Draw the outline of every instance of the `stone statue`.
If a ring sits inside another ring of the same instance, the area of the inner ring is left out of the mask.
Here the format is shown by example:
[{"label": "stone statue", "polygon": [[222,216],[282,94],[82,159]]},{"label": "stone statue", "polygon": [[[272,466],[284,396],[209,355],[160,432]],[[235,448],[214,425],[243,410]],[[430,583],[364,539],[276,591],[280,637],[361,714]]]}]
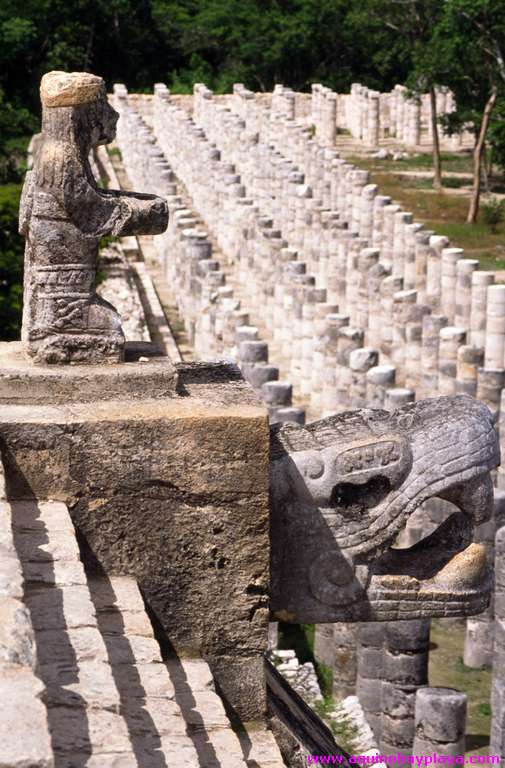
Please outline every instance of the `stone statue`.
[{"label": "stone statue", "polygon": [[[299,623],[384,620],[470,615],[483,611],[489,600],[492,580],[487,570],[484,546],[472,543],[473,526],[488,520],[493,510],[493,488],[490,473],[500,462],[497,435],[488,409],[483,404],[466,396],[429,399],[392,412],[365,409],[333,416],[306,426],[290,425],[271,427],[271,611],[275,619]],[[409,549],[394,548],[395,540],[414,510],[434,497],[453,503],[455,511],[437,530]]]},{"label": "stone statue", "polygon": [[124,339],[120,319],[113,306],[96,294],[95,285],[99,240],[106,235],[159,234],[165,230],[168,222],[167,202],[158,196],[99,189],[93,176],[88,159],[91,148],[114,140],[118,113],[108,104],[104,80],[88,73],[49,72],[41,80],[42,132],[33,169],[27,172],[20,209],[20,232],[26,239],[23,327],[22,336],[26,351],[38,364],[119,362],[123,359]]}]

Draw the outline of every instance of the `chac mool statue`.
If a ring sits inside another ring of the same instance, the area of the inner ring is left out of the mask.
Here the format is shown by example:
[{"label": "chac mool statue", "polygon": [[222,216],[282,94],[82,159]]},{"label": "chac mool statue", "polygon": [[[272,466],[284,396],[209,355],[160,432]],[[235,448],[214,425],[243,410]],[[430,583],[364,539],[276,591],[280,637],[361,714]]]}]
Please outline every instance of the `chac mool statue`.
[{"label": "chac mool statue", "polygon": [[158,234],[165,230],[168,222],[167,202],[154,195],[99,189],[91,170],[88,153],[95,147],[113,141],[119,114],[108,104],[104,80],[89,73],[49,72],[42,78],[40,91],[42,106],[42,133],[33,168],[26,175],[20,210],[20,232],[26,239],[23,324],[22,337],[27,353],[40,364],[117,362],[122,361],[125,341],[119,316],[113,306],[96,294],[95,286],[99,240],[106,235]]}]

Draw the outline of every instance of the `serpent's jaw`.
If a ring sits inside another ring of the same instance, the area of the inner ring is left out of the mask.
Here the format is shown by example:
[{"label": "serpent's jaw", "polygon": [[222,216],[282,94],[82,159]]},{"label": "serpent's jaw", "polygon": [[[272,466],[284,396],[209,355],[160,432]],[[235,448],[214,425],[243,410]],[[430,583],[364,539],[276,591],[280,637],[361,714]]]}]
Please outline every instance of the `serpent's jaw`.
[{"label": "serpent's jaw", "polygon": [[[392,413],[367,410],[336,416],[306,427],[285,427],[272,433],[271,505],[272,509],[272,612],[281,619],[304,622],[466,615],[483,611],[489,599],[490,579],[482,546],[472,543],[473,526],[489,518],[494,500],[489,472],[500,462],[497,438],[487,407],[467,397],[456,397],[425,401]],[[395,540],[414,511],[434,497],[449,501],[457,508],[450,518],[428,537],[406,551],[394,548]]]}]

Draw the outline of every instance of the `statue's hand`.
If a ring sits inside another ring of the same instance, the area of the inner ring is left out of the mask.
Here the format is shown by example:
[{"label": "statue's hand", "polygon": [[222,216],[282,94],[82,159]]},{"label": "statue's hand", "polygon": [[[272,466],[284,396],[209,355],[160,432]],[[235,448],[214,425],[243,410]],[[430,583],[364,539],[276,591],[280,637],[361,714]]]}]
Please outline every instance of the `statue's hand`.
[{"label": "statue's hand", "polygon": [[125,195],[121,195],[121,208],[127,210],[127,216],[122,216],[122,223],[119,231],[113,234],[130,235],[145,235],[149,234],[154,235],[164,232],[168,224],[168,207],[166,202],[163,198],[153,195],[132,193]]}]

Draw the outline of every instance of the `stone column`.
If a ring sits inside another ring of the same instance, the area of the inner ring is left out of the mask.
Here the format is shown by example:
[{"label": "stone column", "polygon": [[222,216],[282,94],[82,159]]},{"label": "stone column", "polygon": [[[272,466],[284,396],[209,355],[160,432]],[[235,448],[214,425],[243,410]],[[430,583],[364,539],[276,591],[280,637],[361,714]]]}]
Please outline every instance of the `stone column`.
[{"label": "stone column", "polygon": [[366,375],[366,397],[368,407],[383,409],[386,397],[386,392],[390,389],[394,388],[395,384],[396,368],[391,365],[379,365],[370,369]]},{"label": "stone column", "polygon": [[402,386],[405,384],[405,366],[406,344],[406,335],[407,323],[410,311],[416,303],[417,295],[414,290],[403,290],[394,294],[393,299],[393,334],[391,354],[391,362],[396,366],[396,379],[397,385]]},{"label": "stone column", "polygon": [[368,722],[378,743],[381,737],[382,701],[382,683],[384,675],[384,665],[383,648],[385,624],[378,622],[367,622],[359,625],[358,634],[357,657],[357,675],[356,692]]},{"label": "stone column", "polygon": [[333,687],[333,697],[337,701],[356,693],[357,663],[357,636],[359,625],[355,623],[352,624],[340,622],[333,625],[334,629],[333,637],[334,645],[334,664]]},{"label": "stone column", "polygon": [[338,411],[337,382],[337,365],[338,341],[340,329],[349,324],[349,316],[337,313],[328,315],[326,319],[323,371],[322,404],[322,416],[332,415]]},{"label": "stone column", "polygon": [[383,247],[384,231],[384,208],[392,203],[390,196],[376,195],[374,199],[373,226],[372,241],[371,245],[380,249]]},{"label": "stone column", "polygon": [[476,397],[484,403],[490,410],[493,416],[495,423],[497,423],[500,409],[501,394],[505,383],[505,369],[501,368],[492,369],[485,367],[478,369],[477,378],[477,390]]},{"label": "stone column", "polygon": [[463,345],[458,348],[457,353],[456,390],[456,394],[466,394],[475,397],[477,390],[477,383],[478,369],[482,367],[484,363],[484,349],[470,345]]},{"label": "stone column", "polygon": [[404,269],[404,290],[416,289],[417,279],[417,247],[416,236],[422,229],[422,224],[416,222],[405,225],[405,235],[404,244],[405,248]]},{"label": "stone column", "polygon": [[416,733],[413,744],[413,753],[426,755],[436,752],[442,755],[465,755],[465,745],[466,710],[467,704],[466,695],[456,690],[448,688],[433,688],[427,687],[419,690],[416,695],[415,714],[415,729]]},{"label": "stone column", "polygon": [[421,373],[421,386],[419,396],[420,398],[433,397],[438,393],[438,383],[439,369],[438,364],[439,356],[440,332],[447,324],[447,318],[442,315],[432,315],[423,316],[422,327]]},{"label": "stone column", "polygon": [[374,202],[377,192],[377,185],[373,184],[368,184],[363,189],[362,193],[359,230],[359,236],[367,239],[369,243],[372,243],[374,218]]},{"label": "stone column", "polygon": [[277,417],[277,413],[279,409],[291,406],[292,400],[292,387],[291,383],[284,381],[268,381],[261,386],[261,395],[267,406],[271,422],[274,423],[278,421]]},{"label": "stone column", "polygon": [[415,392],[409,389],[400,387],[398,388],[388,389],[385,395],[384,410],[393,411],[407,404],[415,401]]},{"label": "stone column", "polygon": [[393,316],[394,298],[395,294],[403,289],[403,279],[397,276],[391,275],[383,279],[380,286],[381,302],[382,307],[381,318],[381,337],[380,352],[384,362],[390,362],[392,358],[393,330],[394,314]]},{"label": "stone column", "polygon": [[503,458],[505,455],[505,388],[501,393],[501,398],[498,422],[498,428],[500,440],[500,446],[502,461],[497,471],[496,482],[497,488],[501,490],[505,490],[505,468]]},{"label": "stone column", "polygon": [[455,306],[455,315],[454,322],[456,326],[460,326],[470,330],[471,305],[472,301],[472,279],[473,273],[479,269],[479,260],[461,258],[456,265],[456,283]]},{"label": "stone column", "polygon": [[404,278],[406,250],[406,230],[407,226],[411,225],[413,218],[411,213],[400,210],[394,216],[394,233],[392,259],[393,259],[392,270],[392,274]]},{"label": "stone column", "polygon": [[369,296],[370,280],[369,278],[370,272],[378,262],[380,255],[380,250],[372,248],[365,248],[359,255],[357,259],[358,285],[357,283],[356,305],[354,323],[356,326],[366,330],[369,324]]},{"label": "stone column", "polygon": [[302,308],[302,327],[301,350],[301,360],[300,395],[305,398],[310,398],[312,389],[312,379],[313,361],[315,338],[315,325],[316,313],[318,305],[324,304],[326,300],[326,290],[319,288],[313,288],[306,291],[304,297],[304,302]]},{"label": "stone column", "polygon": [[319,624],[315,625],[314,648],[314,655],[317,661],[332,671],[332,687],[334,700],[338,701],[355,693],[356,685],[356,672],[357,658],[356,643],[358,624],[349,624],[341,622],[333,624]]},{"label": "stone column", "polygon": [[414,736],[414,722],[416,693],[420,687],[428,683],[428,653],[430,624],[429,620],[415,620],[413,621],[395,621],[386,623],[383,658],[384,668],[384,678],[382,684],[382,714],[380,748],[383,755],[398,752],[406,755],[411,753]]},{"label": "stone column", "polygon": [[[494,634],[494,596],[492,596],[490,605],[485,611],[475,616],[467,619],[464,652],[464,662],[466,666],[473,668],[480,668],[486,666],[492,666],[493,660]],[[485,547],[488,566],[493,570],[495,559],[495,539],[497,531],[505,522],[505,491],[494,490],[494,506],[492,518],[476,527],[474,533],[474,541],[481,544]]]},{"label": "stone column", "polygon": [[505,352],[505,285],[489,285],[487,292],[486,330],[485,349],[485,366],[489,368],[501,368],[504,366]]},{"label": "stone column", "polygon": [[501,755],[502,761],[505,757],[505,527],[501,527],[496,534],[495,543],[495,637],[493,663],[493,671],[491,701],[492,716],[490,746],[490,754]]},{"label": "stone column", "polygon": [[350,408],[363,408],[367,406],[367,381],[366,377],[369,370],[377,365],[378,361],[378,352],[372,348],[362,347],[351,352],[349,356],[349,366],[351,373]]},{"label": "stone column", "polygon": [[415,285],[413,286],[417,292],[419,302],[423,304],[427,302],[427,272],[428,258],[430,251],[430,238],[435,234],[431,231],[422,229],[415,233]]},{"label": "stone column", "polygon": [[465,329],[452,326],[448,326],[441,329],[440,334],[440,339],[438,369],[438,393],[441,395],[454,395],[456,392],[456,383],[458,351],[459,347],[466,343],[466,333]]},{"label": "stone column", "polygon": [[393,266],[394,231],[395,227],[395,216],[398,212],[402,212],[400,206],[395,204],[385,205],[383,209],[383,228],[382,247],[381,245],[383,259],[388,262]]},{"label": "stone column", "polygon": [[380,94],[375,91],[369,92],[368,105],[368,136],[370,145],[374,147],[378,146],[380,133]]},{"label": "stone column", "polygon": [[348,409],[350,403],[352,376],[349,366],[349,360],[351,352],[363,346],[364,334],[361,329],[349,326],[345,326],[340,329],[337,342],[336,373],[337,399],[340,410]]},{"label": "stone column", "polygon": [[430,247],[428,256],[427,269],[426,298],[427,303],[431,306],[434,311],[439,311],[441,308],[441,287],[442,265],[441,267],[442,252],[449,242],[447,237],[434,235],[430,239],[429,245]]},{"label": "stone column", "polygon": [[451,324],[455,324],[456,304],[457,272],[457,262],[462,259],[464,255],[463,249],[457,248],[445,248],[442,250],[441,261],[441,311],[448,319]]},{"label": "stone column", "polygon": [[473,346],[484,348],[486,341],[487,294],[488,287],[494,284],[495,280],[495,273],[487,271],[474,271],[472,274],[471,299],[470,322],[470,341]]},{"label": "stone column", "polygon": [[310,403],[313,410],[318,414],[322,413],[323,388],[325,372],[325,354],[327,342],[326,331],[327,333],[327,319],[329,315],[335,315],[338,311],[338,306],[327,303],[315,303],[314,330],[311,378]]},{"label": "stone column", "polygon": [[405,330],[405,341],[404,378],[405,386],[417,392],[421,385],[422,371],[421,359],[422,357],[422,344],[423,322],[424,316],[431,314],[431,309],[426,305],[417,303],[411,306],[407,314]]}]

